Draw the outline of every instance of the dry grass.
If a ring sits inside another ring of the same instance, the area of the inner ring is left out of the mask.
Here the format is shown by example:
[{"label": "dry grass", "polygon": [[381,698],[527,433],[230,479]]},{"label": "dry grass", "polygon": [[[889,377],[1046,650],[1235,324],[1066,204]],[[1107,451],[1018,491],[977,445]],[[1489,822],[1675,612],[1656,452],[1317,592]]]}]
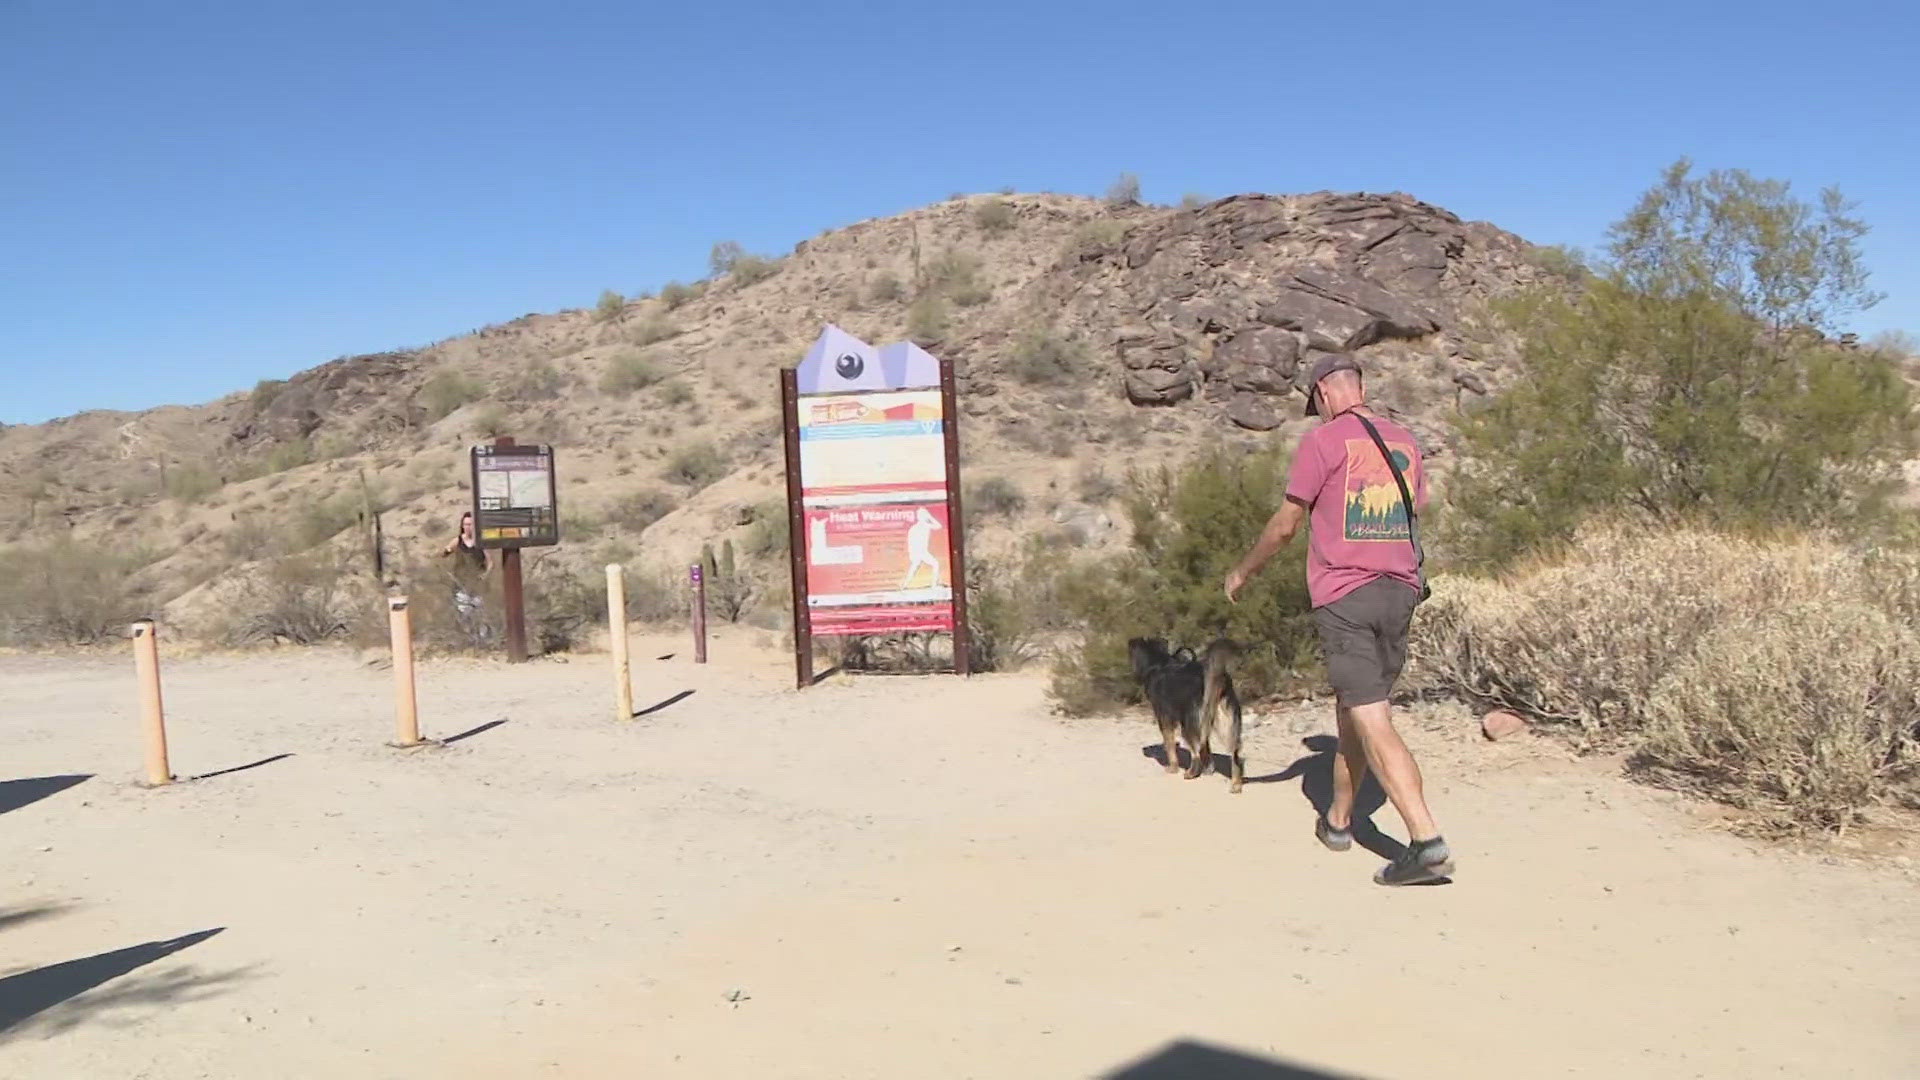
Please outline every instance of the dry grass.
[{"label": "dry grass", "polygon": [[1415,628],[1414,659],[1422,681],[1471,699],[1578,726],[1589,745],[1629,749],[1637,768],[1756,813],[1761,822],[1782,827],[1841,827],[1871,802],[1901,793],[1914,775],[1916,726],[1920,716],[1920,637],[1915,618],[1920,587],[1920,556],[1885,552],[1870,555],[1822,538],[1749,539],[1688,530],[1661,533],[1598,526],[1559,551],[1498,581],[1441,577]]}]

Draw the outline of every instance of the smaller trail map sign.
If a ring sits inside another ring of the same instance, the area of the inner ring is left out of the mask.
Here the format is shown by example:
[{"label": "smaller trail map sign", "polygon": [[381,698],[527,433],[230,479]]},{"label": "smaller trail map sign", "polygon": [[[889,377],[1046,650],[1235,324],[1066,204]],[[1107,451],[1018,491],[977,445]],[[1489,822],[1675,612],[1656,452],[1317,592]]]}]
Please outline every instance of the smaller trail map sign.
[{"label": "smaller trail map sign", "polygon": [[480,547],[492,549],[555,545],[560,541],[552,447],[543,445],[478,445],[471,449],[473,479],[475,536]]}]

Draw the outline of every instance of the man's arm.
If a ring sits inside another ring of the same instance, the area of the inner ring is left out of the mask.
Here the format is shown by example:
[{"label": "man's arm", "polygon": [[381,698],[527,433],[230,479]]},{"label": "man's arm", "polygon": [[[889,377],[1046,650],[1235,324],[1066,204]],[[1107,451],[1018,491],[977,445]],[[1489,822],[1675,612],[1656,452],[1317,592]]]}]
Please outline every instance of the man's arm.
[{"label": "man's arm", "polygon": [[1306,516],[1306,509],[1300,502],[1289,496],[1278,511],[1272,515],[1252,549],[1229,573],[1226,580],[1226,594],[1230,601],[1235,600],[1238,591],[1252,575],[1256,573],[1294,538]]}]

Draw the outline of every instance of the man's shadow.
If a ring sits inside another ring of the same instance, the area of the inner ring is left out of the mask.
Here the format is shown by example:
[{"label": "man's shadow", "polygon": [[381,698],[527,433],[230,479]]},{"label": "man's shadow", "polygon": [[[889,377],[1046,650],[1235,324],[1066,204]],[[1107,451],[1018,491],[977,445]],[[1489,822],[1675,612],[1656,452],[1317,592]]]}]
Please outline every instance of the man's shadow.
[{"label": "man's shadow", "polygon": [[[1301,791],[1317,817],[1324,816],[1332,802],[1334,769],[1345,765],[1339,761],[1337,738],[1326,735],[1312,735],[1301,741],[1309,752],[1278,773],[1244,778],[1247,784],[1278,783],[1300,778]],[[1362,847],[1388,861],[1396,860],[1407,850],[1405,845],[1381,832],[1373,823],[1371,816],[1387,803],[1387,798],[1374,775],[1370,771],[1357,792],[1350,828],[1355,841]]]}]

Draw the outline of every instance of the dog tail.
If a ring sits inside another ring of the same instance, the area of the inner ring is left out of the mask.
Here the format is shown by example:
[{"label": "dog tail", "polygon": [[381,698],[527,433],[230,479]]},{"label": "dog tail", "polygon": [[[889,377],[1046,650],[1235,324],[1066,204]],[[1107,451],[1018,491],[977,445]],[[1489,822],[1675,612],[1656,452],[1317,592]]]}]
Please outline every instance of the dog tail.
[{"label": "dog tail", "polygon": [[1202,716],[1212,720],[1222,698],[1228,691],[1230,684],[1229,665],[1240,656],[1241,650],[1234,642],[1224,639],[1217,639],[1206,648],[1204,660],[1204,687],[1202,707]]}]

